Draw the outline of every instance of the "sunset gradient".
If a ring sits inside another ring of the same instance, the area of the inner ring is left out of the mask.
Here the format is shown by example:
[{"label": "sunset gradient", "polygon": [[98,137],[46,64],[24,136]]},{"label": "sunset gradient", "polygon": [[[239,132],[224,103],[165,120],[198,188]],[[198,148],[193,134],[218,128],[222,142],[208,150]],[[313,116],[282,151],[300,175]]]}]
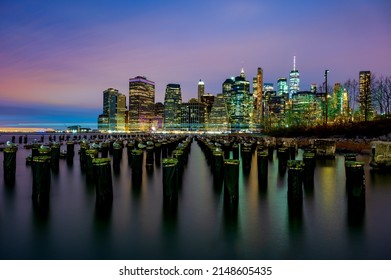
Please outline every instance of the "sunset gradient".
[{"label": "sunset gradient", "polygon": [[217,1],[19,1],[4,0],[0,5],[0,126],[36,125],[40,127],[60,127],[78,123],[96,127],[96,116],[102,112],[102,92],[111,86],[128,96],[128,79],[141,74],[156,83],[156,101],[163,102],[165,86],[169,83],[177,83],[181,85],[184,102],[197,95],[197,84],[200,78],[205,82],[205,91],[214,94],[220,93],[222,83],[227,77],[238,75],[242,66],[249,81],[256,75],[257,67],[264,68],[264,81],[276,83],[279,77],[288,77],[295,54],[301,79],[300,88],[308,91],[311,83],[322,83],[324,70],[330,68],[329,83],[344,82],[350,78],[358,79],[359,70],[369,70],[376,75],[391,76],[391,17],[391,0],[275,1],[271,0]]}]

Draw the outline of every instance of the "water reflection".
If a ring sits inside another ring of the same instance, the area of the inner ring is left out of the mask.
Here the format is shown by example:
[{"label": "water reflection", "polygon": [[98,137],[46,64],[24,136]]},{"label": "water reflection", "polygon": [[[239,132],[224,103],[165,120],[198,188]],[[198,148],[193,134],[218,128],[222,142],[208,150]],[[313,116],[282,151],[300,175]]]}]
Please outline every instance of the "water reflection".
[{"label": "water reflection", "polygon": [[[36,207],[31,200],[32,173],[31,166],[25,166],[25,158],[31,150],[19,149],[17,156],[17,173],[15,186],[7,187],[2,179],[0,183],[0,240],[0,258],[71,258],[94,259],[98,258],[151,259],[170,259],[187,258],[218,259],[313,258],[342,259],[359,258],[364,259],[391,258],[391,239],[389,232],[391,222],[386,216],[391,210],[391,175],[370,172],[366,166],[366,189],[364,198],[350,196],[346,189],[343,157],[337,156],[334,160],[318,161],[315,170],[313,184],[304,188],[302,204],[291,204],[287,199],[287,175],[279,173],[277,157],[272,161],[268,161],[268,177],[259,178],[255,153],[252,157],[251,166],[248,172],[239,166],[239,198],[237,203],[224,203],[223,176],[213,176],[205,157],[197,143],[193,142],[189,159],[183,170],[181,191],[176,201],[164,201],[162,187],[162,168],[155,158],[153,168],[147,171],[144,155],[143,167],[137,182],[132,181],[134,170],[129,166],[126,150],[120,165],[120,171],[113,179],[113,204],[103,208],[96,205],[95,186],[81,169],[77,152],[71,165],[61,158],[58,175],[53,172],[49,205]],[[80,147],[76,143],[75,152]]]}]

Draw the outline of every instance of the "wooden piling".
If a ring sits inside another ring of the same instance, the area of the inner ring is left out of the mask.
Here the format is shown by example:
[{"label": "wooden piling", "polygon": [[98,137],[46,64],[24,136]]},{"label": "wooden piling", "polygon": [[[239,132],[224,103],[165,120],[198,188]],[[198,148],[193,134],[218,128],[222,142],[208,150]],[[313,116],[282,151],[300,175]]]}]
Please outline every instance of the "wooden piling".
[{"label": "wooden piling", "polygon": [[225,160],[224,161],[224,198],[226,203],[237,203],[239,198],[239,167],[240,161],[235,159],[227,159]]},{"label": "wooden piling", "polygon": [[15,182],[16,172],[16,158],[17,148],[15,147],[8,147],[3,150],[4,156],[3,160],[4,180],[5,184],[8,185],[13,186]]}]

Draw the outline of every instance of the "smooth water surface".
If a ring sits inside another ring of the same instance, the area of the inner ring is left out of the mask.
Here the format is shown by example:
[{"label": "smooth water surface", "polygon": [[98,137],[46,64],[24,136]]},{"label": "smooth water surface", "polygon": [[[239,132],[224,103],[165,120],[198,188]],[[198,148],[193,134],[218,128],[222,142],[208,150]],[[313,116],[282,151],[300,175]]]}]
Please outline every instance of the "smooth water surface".
[{"label": "smooth water surface", "polygon": [[[142,183],[140,187],[133,186],[125,148],[119,172],[112,172],[114,198],[111,210],[103,216],[96,211],[94,185],[86,181],[86,175],[80,170],[79,157],[76,152],[72,165],[61,159],[59,173],[51,175],[50,205],[48,211],[40,211],[34,208],[32,202],[32,166],[25,166],[25,158],[31,151],[20,147],[17,153],[16,183],[14,187],[5,186],[3,179],[3,153],[0,151],[0,259],[6,259],[391,259],[391,174],[381,174],[370,172],[369,157],[359,155],[358,159],[366,162],[365,169],[366,187],[365,206],[350,208],[345,183],[344,157],[339,155],[333,160],[316,161],[314,190],[304,190],[302,209],[289,210],[287,200],[287,173],[279,175],[276,154],[273,161],[269,161],[268,188],[260,188],[258,184],[256,153],[252,159],[252,168],[248,174],[243,173],[241,167],[239,178],[239,201],[237,209],[224,205],[223,189],[213,185],[213,177],[204,155],[196,141],[192,141],[188,162],[185,167],[177,205],[164,205],[162,190],[162,165],[155,165],[152,171],[147,171],[144,164]],[[9,140],[3,134],[1,141]],[[302,153],[300,149],[297,159],[301,158]],[[75,144],[75,152],[80,147]]]}]

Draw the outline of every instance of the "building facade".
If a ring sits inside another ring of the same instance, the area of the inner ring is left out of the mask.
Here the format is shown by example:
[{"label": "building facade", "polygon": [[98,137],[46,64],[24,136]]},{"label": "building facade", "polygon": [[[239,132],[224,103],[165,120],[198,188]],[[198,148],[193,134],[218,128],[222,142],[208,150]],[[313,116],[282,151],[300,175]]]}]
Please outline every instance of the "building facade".
[{"label": "building facade", "polygon": [[299,72],[296,68],[296,57],[294,56],[293,66],[293,70],[291,70],[289,77],[289,99],[292,98],[292,95],[300,90],[300,76]]},{"label": "building facade", "polygon": [[125,131],[127,123],[126,114],[127,109],[126,106],[126,96],[122,94],[116,89],[112,88],[109,88],[103,92],[103,112],[98,118],[98,129],[102,131]]},{"label": "building facade", "polygon": [[200,102],[196,99],[191,99],[189,102],[181,104],[181,130],[188,131],[200,131],[205,130],[205,104],[204,104]]},{"label": "building facade", "polygon": [[164,103],[164,130],[180,130],[181,126],[181,107],[182,101],[181,92],[181,88],[179,84],[167,84],[166,89]]},{"label": "building facade", "polygon": [[359,76],[359,102],[360,116],[361,120],[368,121],[371,117],[373,113],[372,105],[371,86],[371,72],[369,71],[360,71]]},{"label": "building facade", "polygon": [[154,116],[155,94],[155,83],[142,76],[139,76],[129,79],[129,131],[150,131],[152,126],[152,120]]},{"label": "building facade", "polygon": [[248,130],[252,127],[253,123],[254,100],[252,94],[250,94],[250,83],[246,79],[243,68],[241,74],[235,78],[227,79],[223,84],[223,94],[226,101],[229,120],[231,127],[231,131],[235,132]]},{"label": "building facade", "polygon": [[205,90],[205,86],[204,82],[200,79],[198,83],[198,101],[201,102],[202,102],[202,97],[204,96]]},{"label": "building facade", "polygon": [[230,129],[229,120],[227,112],[226,102],[225,101],[224,94],[217,94],[214,100],[214,102],[211,109],[210,118],[210,122],[208,123],[207,130],[210,131],[217,131],[222,132],[229,131]]}]

